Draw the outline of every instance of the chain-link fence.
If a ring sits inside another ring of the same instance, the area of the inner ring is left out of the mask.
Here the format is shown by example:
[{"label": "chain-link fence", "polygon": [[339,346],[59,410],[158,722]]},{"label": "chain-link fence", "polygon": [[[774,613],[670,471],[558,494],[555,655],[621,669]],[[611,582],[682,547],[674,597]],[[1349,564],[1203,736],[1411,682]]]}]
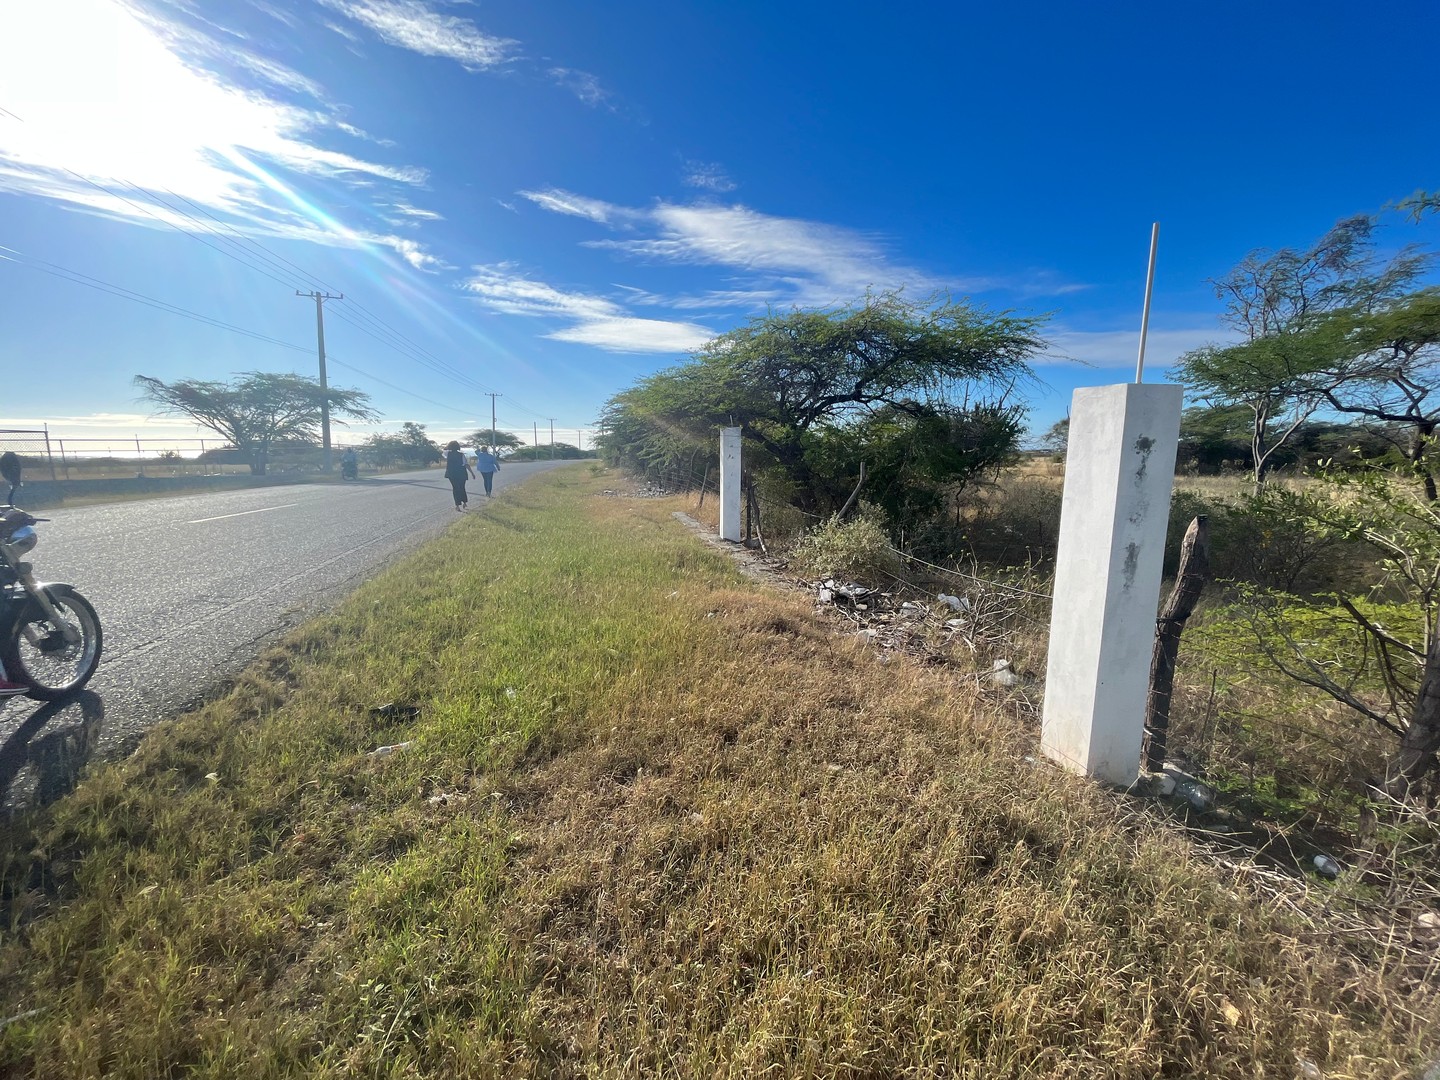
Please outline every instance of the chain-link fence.
[{"label": "chain-link fence", "polygon": [[17,455],[25,472],[34,479],[57,479],[48,431],[42,429],[0,429],[0,453],[11,451]]}]

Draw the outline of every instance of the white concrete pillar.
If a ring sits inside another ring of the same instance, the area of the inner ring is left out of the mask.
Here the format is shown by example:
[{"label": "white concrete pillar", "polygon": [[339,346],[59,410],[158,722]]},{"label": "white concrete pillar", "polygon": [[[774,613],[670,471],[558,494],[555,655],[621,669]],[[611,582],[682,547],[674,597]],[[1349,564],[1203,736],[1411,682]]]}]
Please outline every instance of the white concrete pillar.
[{"label": "white concrete pillar", "polygon": [[739,542],[741,538],[741,497],[742,479],[741,429],[737,427],[722,428],[720,444],[720,535],[722,539]]},{"label": "white concrete pillar", "polygon": [[1182,398],[1181,386],[1160,384],[1125,384],[1075,389],[1072,401],[1042,720],[1041,752],[1070,770],[1126,787],[1138,776],[1149,666],[1155,632],[1167,521],[1174,474]]}]

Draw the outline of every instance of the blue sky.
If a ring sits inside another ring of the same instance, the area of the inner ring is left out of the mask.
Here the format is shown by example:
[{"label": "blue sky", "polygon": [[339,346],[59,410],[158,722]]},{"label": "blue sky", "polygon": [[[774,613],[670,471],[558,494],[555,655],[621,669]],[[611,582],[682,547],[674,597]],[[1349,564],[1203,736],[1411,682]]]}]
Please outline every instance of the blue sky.
[{"label": "blue sky", "polygon": [[[1428,46],[1440,36],[1440,6],[1430,2],[1164,5],[787,3],[362,0],[0,0],[0,348],[5,358],[0,427],[48,424],[62,436],[195,435],[185,422],[152,417],[132,386],[133,376],[223,378],[250,369],[315,372],[314,306],[296,288],[346,294],[325,308],[331,382],[366,390],[391,426],[413,419],[443,437],[488,425],[492,391],[501,428],[575,441],[610,395],[757,313],[854,302],[867,288],[950,293],[991,309],[1049,313],[1050,354],[1037,359],[1031,424],[1039,431],[1064,414],[1072,387],[1126,381],[1133,373],[1151,221],[1162,224],[1146,373],[1155,380],[1182,351],[1225,336],[1208,283],[1253,249],[1309,244],[1334,222],[1440,183]],[[1416,224],[1388,213],[1383,244],[1435,244],[1440,218]]]}]

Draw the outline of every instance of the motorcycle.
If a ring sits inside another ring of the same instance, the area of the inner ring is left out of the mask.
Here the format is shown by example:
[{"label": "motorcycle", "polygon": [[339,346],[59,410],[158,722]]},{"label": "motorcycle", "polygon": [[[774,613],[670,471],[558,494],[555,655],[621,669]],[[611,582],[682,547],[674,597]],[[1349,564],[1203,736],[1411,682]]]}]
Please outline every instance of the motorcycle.
[{"label": "motorcycle", "polygon": [[352,459],[342,459],[341,468],[342,481],[358,480],[358,462]]},{"label": "motorcycle", "polygon": [[68,583],[41,583],[34,578],[31,564],[21,559],[39,543],[34,525],[45,521],[12,504],[21,483],[21,465],[13,451],[0,455],[0,473],[10,485],[9,505],[0,506],[0,657],[8,678],[31,687],[26,696],[45,701],[62,699],[80,690],[95,672],[102,654],[103,634],[99,618],[91,603]]}]

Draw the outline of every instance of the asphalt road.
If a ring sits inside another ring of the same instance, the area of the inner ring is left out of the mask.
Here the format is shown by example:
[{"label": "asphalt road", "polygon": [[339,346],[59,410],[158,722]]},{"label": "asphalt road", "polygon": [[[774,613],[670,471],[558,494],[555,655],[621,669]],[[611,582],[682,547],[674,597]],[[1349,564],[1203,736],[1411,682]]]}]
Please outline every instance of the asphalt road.
[{"label": "asphalt road", "polygon": [[[86,759],[127,754],[149,726],[200,702],[243,669],[263,645],[314,612],[330,606],[396,556],[436,536],[457,520],[448,483],[437,468],[340,484],[282,486],[37,512],[50,520],[36,527],[41,540],[29,557],[40,580],[70,582],[96,606],[106,643],[100,666],[84,694],[71,703],[42,707],[24,698],[0,702],[0,793],[9,790],[8,803],[46,801],[66,789]],[[526,477],[564,462],[506,464],[495,476],[495,495]],[[470,513],[486,511],[482,483],[470,480]]]}]

